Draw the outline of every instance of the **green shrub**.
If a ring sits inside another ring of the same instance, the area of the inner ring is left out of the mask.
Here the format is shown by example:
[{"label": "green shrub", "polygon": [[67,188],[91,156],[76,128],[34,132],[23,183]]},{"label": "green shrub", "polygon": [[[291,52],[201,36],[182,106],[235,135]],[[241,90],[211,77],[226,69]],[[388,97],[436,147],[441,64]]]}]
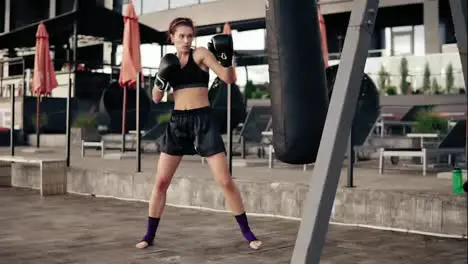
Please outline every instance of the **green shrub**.
[{"label": "green shrub", "polygon": [[80,113],[76,118],[74,122],[73,127],[78,128],[96,128],[97,126],[97,118],[95,114],[89,113]]},{"label": "green shrub", "polygon": [[413,131],[416,133],[439,133],[439,134],[447,132],[448,124],[448,123],[444,118],[437,116],[435,116],[432,112],[424,111],[419,113],[418,113],[416,118],[414,128],[413,126]]},{"label": "green shrub", "polygon": [[[43,113],[41,113],[39,119],[39,124],[40,128],[47,126],[48,122],[48,118],[47,114]],[[36,112],[31,118],[31,122],[34,128],[36,128]]]},{"label": "green shrub", "polygon": [[397,87],[393,86],[387,86],[386,90],[386,94],[389,95],[397,95]]}]

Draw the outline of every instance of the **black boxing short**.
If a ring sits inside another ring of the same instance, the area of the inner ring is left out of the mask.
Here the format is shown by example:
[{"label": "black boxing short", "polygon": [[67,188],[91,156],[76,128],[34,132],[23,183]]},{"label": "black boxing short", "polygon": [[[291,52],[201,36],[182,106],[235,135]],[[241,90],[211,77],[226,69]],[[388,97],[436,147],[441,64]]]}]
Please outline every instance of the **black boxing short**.
[{"label": "black boxing short", "polygon": [[218,153],[225,152],[225,146],[218,125],[213,119],[211,106],[201,108],[185,110],[173,110],[170,120],[163,135],[160,137],[160,151],[167,154],[176,156],[191,155],[195,155],[197,154],[203,157],[207,157]]}]

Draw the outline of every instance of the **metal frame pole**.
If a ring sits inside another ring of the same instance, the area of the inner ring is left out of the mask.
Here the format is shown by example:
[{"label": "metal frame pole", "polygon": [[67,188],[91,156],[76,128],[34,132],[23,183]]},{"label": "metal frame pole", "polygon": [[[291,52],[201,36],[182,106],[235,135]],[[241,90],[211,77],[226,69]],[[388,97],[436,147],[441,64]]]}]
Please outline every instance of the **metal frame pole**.
[{"label": "metal frame pole", "polygon": [[[464,77],[465,86],[465,90],[468,90],[468,47],[467,49],[468,42],[467,37],[468,31],[467,18],[467,6],[468,4],[466,0],[450,0],[449,4],[451,9],[452,18],[457,41],[460,58],[462,66],[462,70]],[[468,122],[466,122],[466,153],[468,153]],[[465,119],[468,117],[468,106],[467,104]],[[466,98],[468,102],[468,92],[466,92]]]},{"label": "metal frame pole", "polygon": [[355,158],[354,145],[354,120],[352,124],[352,125],[348,142],[348,168],[347,187],[350,188],[356,187],[354,185],[354,164]]},{"label": "metal frame pole", "polygon": [[315,264],[319,263],[327,232],[331,213],[335,198],[348,140],[357,103],[366,60],[377,13],[379,0],[354,1],[352,10],[339,67],[322,136],[315,167],[310,182],[310,189],[303,207],[303,215],[293,253],[291,263],[296,264],[302,263]]}]

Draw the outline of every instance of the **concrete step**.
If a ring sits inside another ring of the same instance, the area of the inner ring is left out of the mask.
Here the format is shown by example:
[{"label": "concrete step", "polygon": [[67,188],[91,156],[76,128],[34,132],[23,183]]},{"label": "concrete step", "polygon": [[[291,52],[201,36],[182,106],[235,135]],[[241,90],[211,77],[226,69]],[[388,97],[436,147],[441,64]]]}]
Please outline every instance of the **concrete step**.
[{"label": "concrete step", "polygon": [[[452,178],[452,171],[448,171],[450,172],[443,172],[437,173],[437,177],[438,179],[447,180],[451,180]],[[462,170],[463,180],[463,181],[467,181],[468,180],[468,176],[467,170]]]}]

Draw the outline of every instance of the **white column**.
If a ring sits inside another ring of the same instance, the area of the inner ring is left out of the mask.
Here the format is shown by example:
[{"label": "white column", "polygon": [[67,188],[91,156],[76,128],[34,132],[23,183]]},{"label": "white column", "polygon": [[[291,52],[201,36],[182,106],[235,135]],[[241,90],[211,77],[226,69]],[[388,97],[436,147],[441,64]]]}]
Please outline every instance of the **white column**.
[{"label": "white column", "polygon": [[10,19],[11,7],[10,0],[5,0],[5,15],[4,32],[9,32],[10,30]]},{"label": "white column", "polygon": [[423,11],[424,15],[425,42],[425,50],[427,54],[434,53],[441,53],[441,40],[439,28],[439,0],[424,0],[424,7]]},{"label": "white column", "polygon": [[113,2],[115,1],[111,0],[105,0],[104,2],[105,4],[103,5],[107,8],[112,10],[113,8]]},{"label": "white column", "polygon": [[49,0],[49,18],[52,18],[56,16],[56,0]]}]

